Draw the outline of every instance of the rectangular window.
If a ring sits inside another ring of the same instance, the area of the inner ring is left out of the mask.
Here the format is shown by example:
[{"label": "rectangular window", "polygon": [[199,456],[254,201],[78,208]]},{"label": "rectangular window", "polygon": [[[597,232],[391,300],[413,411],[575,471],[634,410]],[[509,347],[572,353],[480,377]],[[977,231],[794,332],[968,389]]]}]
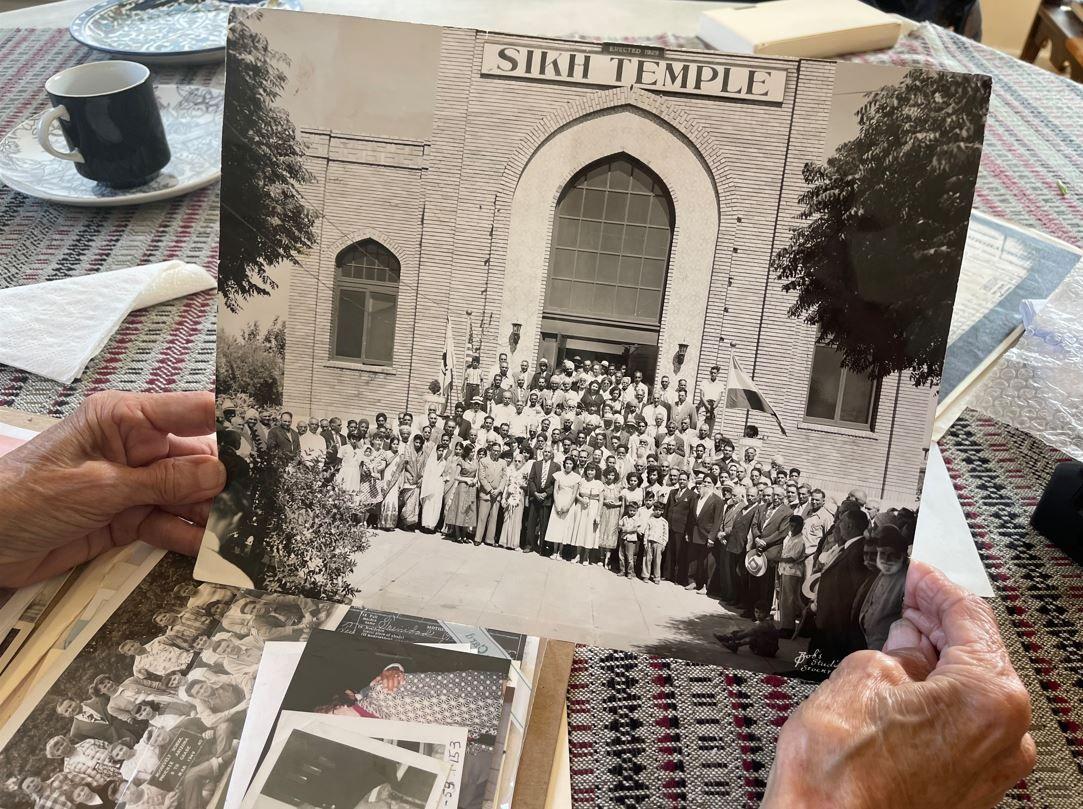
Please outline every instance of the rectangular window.
[{"label": "rectangular window", "polygon": [[394,336],[397,304],[396,296],[360,289],[340,288],[336,292],[337,297],[332,342],[334,347],[332,359],[372,365],[391,365],[393,360]]},{"label": "rectangular window", "polygon": [[842,353],[827,345],[818,343],[814,350],[805,415],[809,421],[862,430],[872,430],[879,387],[877,380],[863,374],[856,373],[842,366]]}]

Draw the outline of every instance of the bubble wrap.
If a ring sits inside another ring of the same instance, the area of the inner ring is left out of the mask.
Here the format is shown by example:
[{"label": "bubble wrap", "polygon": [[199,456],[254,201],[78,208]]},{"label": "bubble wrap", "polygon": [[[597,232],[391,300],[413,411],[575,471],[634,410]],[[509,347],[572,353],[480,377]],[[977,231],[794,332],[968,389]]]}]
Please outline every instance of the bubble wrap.
[{"label": "bubble wrap", "polygon": [[1083,269],[1076,268],[1052,296],[1025,333],[976,391],[970,405],[983,413],[1028,433],[1077,459],[1083,460]]}]

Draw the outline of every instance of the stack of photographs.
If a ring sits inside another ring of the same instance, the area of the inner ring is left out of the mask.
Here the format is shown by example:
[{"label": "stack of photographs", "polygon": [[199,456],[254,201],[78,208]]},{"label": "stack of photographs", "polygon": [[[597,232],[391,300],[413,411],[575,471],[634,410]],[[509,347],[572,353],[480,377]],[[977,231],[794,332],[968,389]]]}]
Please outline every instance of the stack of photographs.
[{"label": "stack of photographs", "polygon": [[[147,552],[126,593],[91,602],[58,645],[59,658],[0,731],[0,798],[4,807],[91,805],[193,809],[207,807],[348,805],[311,800],[325,790],[347,789],[340,768],[356,773],[351,789],[360,789],[379,773],[387,777],[358,795],[374,806],[490,807],[508,801],[523,738],[537,639],[286,596],[195,582],[189,558]],[[298,758],[299,741],[317,734],[326,746],[301,745],[313,758]],[[310,792],[298,791],[298,771]]]},{"label": "stack of photographs", "polygon": [[[512,709],[511,661],[505,656],[476,653],[464,644],[418,644],[317,630],[305,644],[276,644],[265,652],[253,694],[253,706],[240,741],[237,764],[224,807],[277,806],[272,799],[294,806],[351,806],[385,799],[365,796],[384,794],[389,805],[440,806],[480,809],[494,804]],[[393,778],[387,764],[387,742],[413,752],[405,758],[416,763],[418,752],[428,756],[434,777]],[[375,769],[356,782],[343,780],[342,769],[352,769],[358,760]],[[307,739],[324,731],[333,742],[328,748],[298,741],[298,734]],[[421,783],[429,785],[433,804],[415,794]],[[358,752],[350,746],[358,738],[366,740]],[[371,783],[379,771],[391,779]]]}]

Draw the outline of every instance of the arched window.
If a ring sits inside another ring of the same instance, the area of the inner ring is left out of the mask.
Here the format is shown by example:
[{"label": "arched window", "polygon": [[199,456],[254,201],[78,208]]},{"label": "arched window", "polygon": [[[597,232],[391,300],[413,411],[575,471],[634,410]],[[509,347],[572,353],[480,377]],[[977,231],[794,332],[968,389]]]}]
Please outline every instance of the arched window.
[{"label": "arched window", "polygon": [[340,251],[335,260],[334,306],[331,341],[331,355],[334,360],[372,365],[391,365],[393,354],[398,291],[400,279],[400,262],[386,247],[371,238],[350,245]]},{"label": "arched window", "polygon": [[558,199],[545,303],[546,313],[658,327],[660,320],[674,219],[673,205],[666,186],[645,165],[622,153],[591,164],[570,180]]}]

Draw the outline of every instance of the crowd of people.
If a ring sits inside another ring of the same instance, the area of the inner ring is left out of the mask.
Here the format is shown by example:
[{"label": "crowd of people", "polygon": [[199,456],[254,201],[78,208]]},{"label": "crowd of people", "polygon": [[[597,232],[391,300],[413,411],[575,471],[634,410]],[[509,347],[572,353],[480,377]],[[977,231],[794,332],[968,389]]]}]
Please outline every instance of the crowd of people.
[{"label": "crowd of people", "polygon": [[[150,640],[125,639],[117,650],[131,661],[131,672],[103,671],[90,683],[86,692],[62,695],[56,702],[56,713],[72,723],[68,732],[51,737],[44,746],[42,771],[37,774],[8,777],[4,784],[7,793],[33,803],[35,809],[74,809],[79,806],[197,809],[211,805],[213,795],[232,762],[264,644],[268,640],[301,640],[327,617],[328,605],[296,597],[248,593],[211,584],[180,584],[173,592],[175,608],[152,616],[162,633]],[[177,740],[190,741],[178,754],[170,752]],[[162,767],[170,755],[176,755],[175,767]]]},{"label": "crowd of people", "polygon": [[652,390],[640,372],[576,357],[552,368],[543,357],[534,370],[526,360],[514,371],[503,353],[486,375],[476,354],[465,370],[458,402],[448,409],[429,404],[423,419],[409,412],[365,418],[297,418],[287,410],[240,411],[230,399],[219,401],[219,443],[228,473],[263,453],[277,464],[307,464],[353,494],[363,518],[378,529],[440,533],[449,541],[539,554],[553,560],[607,568],[618,575],[659,585],[665,581],[718,599],[727,612],[758,621],[749,630],[718,637],[729,649],[749,645],[754,653],[774,655],[780,636],[808,636],[826,659],[837,659],[853,649],[882,646],[887,627],[901,611],[901,591],[917,514],[908,509],[881,510],[858,488],[837,503],[798,468],[787,466],[780,455],[769,456],[754,425],[735,441],[720,431],[727,390],[717,365],[694,391],[662,375]]}]

